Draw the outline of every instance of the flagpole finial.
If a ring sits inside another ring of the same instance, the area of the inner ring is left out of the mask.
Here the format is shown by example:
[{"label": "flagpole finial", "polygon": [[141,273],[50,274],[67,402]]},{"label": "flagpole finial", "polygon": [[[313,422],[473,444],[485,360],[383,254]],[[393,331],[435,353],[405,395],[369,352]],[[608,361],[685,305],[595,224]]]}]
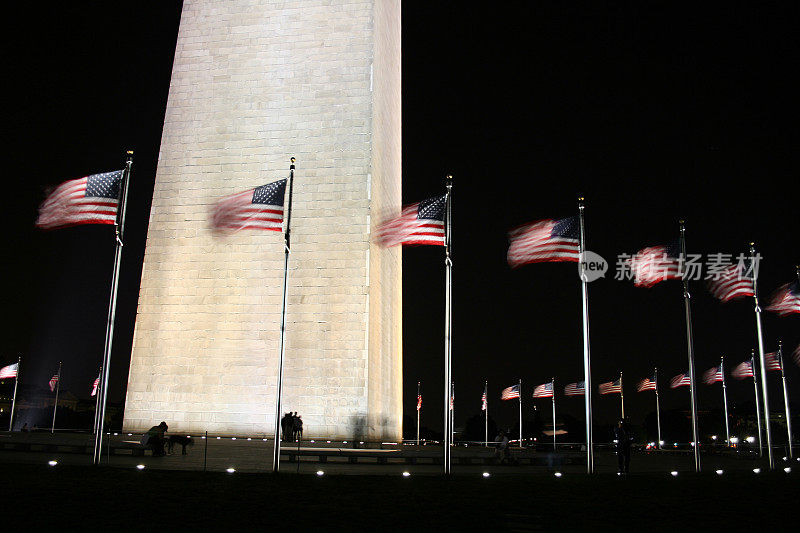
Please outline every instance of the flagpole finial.
[{"label": "flagpole finial", "polygon": [[291,157],[290,160],[290,170],[294,170],[295,168],[295,161],[296,161],[295,157]]},{"label": "flagpole finial", "polygon": [[445,183],[448,190],[449,191],[452,187],[453,177],[451,174],[447,174],[445,179],[446,183]]},{"label": "flagpole finial", "polygon": [[133,150],[127,150],[126,153],[126,155],[128,159],[132,159],[134,152]]}]

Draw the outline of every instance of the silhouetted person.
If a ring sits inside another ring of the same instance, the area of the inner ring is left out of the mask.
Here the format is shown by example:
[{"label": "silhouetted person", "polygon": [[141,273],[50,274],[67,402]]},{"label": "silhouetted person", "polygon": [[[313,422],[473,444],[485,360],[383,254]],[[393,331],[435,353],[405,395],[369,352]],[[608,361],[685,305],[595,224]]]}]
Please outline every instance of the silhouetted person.
[{"label": "silhouetted person", "polygon": [[168,428],[166,422],[162,421],[159,425],[151,427],[142,437],[141,444],[147,448],[152,449],[152,453],[154,457],[163,456],[165,455],[164,447],[165,439],[165,434]]},{"label": "silhouetted person", "polygon": [[29,429],[27,423],[26,423],[22,426],[21,431],[24,432],[29,432]]},{"label": "silhouetted person", "polygon": [[287,412],[281,419],[281,429],[284,441],[289,440],[293,431],[293,425],[291,412]]},{"label": "silhouetted person", "polygon": [[624,421],[625,420],[619,420],[618,425],[614,431],[614,437],[616,441],[616,447],[618,462],[618,473],[625,474],[629,473],[629,469],[631,454],[631,446],[633,439],[631,434]]},{"label": "silhouetted person", "polygon": [[510,460],[509,440],[507,436],[503,430],[500,430],[499,434],[495,438],[496,447],[495,454],[495,458],[499,458],[501,464],[506,463]]},{"label": "silhouetted person", "polygon": [[295,441],[297,440],[298,436],[299,423],[298,422],[298,413],[294,412],[291,419],[292,426],[292,440]]},{"label": "silhouetted person", "polygon": [[294,427],[296,439],[300,440],[302,439],[303,429],[303,424],[302,417],[297,415],[294,419]]}]

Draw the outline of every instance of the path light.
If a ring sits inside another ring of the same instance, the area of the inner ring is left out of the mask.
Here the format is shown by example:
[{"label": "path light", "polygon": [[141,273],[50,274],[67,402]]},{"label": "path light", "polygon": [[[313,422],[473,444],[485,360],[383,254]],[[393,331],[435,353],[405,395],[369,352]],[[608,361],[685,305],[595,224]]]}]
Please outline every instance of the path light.
[{"label": "path light", "polygon": [[227,472],[232,474],[233,473],[235,472],[235,469],[231,467],[230,467],[226,469]]},{"label": "path light", "polygon": [[488,478],[490,477],[490,473],[488,472],[483,472],[482,475],[484,478]]},{"label": "path light", "polygon": [[711,438],[713,441],[716,441],[718,437],[716,436],[718,435],[712,435]]},{"label": "path light", "polygon": [[220,440],[222,438],[218,436],[218,437],[215,438],[218,440]]},{"label": "path light", "polygon": [[247,439],[247,441],[251,441],[252,440],[249,436]]},{"label": "path light", "polygon": [[755,442],[755,437],[749,436],[746,439],[747,442],[751,444]]},{"label": "path light", "polygon": [[721,475],[725,472],[721,469],[719,469],[714,472],[718,475]]},{"label": "path light", "polygon": [[410,477],[410,472],[406,471],[405,470],[402,474],[403,477]]},{"label": "path light", "polygon": [[347,441],[343,441],[343,444],[347,444]]},{"label": "path light", "polygon": [[791,472],[791,467],[785,467],[784,470],[787,474]]},{"label": "path light", "polygon": [[316,473],[317,476],[322,476],[324,475],[324,471],[320,470],[319,469]]},{"label": "path light", "polygon": [[59,463],[58,462],[54,460],[50,460],[49,462],[48,460],[48,465],[51,466],[55,466]]},{"label": "path light", "polygon": [[136,465],[136,467],[138,470],[142,470],[145,469],[145,465],[143,464],[140,464]]},{"label": "path light", "polygon": [[562,476],[561,472],[555,472],[554,475],[555,477],[560,478]]},{"label": "path light", "polygon": [[678,476],[678,472],[676,471],[671,471],[670,473],[673,477],[677,477]]},{"label": "path light", "polygon": [[761,471],[761,469],[759,468],[754,468],[753,471],[755,474],[759,474]]},{"label": "path light", "polygon": [[232,437],[231,440],[237,440],[237,438],[236,437]]},{"label": "path light", "polygon": [[738,444],[739,442],[739,438],[737,437],[731,437],[730,442],[730,443],[734,444]]}]

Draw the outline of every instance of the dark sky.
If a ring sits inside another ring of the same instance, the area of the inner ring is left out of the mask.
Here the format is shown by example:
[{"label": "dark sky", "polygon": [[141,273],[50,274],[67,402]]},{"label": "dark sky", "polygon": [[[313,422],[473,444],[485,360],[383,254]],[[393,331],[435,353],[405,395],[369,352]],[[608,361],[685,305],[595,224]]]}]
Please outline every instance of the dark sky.
[{"label": "dark sky", "polygon": [[[670,1],[623,7],[596,3],[581,7],[529,2],[494,10],[417,2],[403,2],[403,203],[443,194],[445,174],[454,175],[454,369],[457,427],[479,411],[484,379],[489,381],[490,415],[506,426],[516,422],[517,402],[499,402],[500,390],[522,378],[527,411],[533,386],[556,376],[557,388],[582,378],[581,299],[575,264],[535,264],[512,271],[506,263],[507,230],[526,221],[575,215],[577,196],[586,196],[587,246],[611,262],[610,276],[589,285],[594,382],[610,381],[625,372],[627,415],[637,424],[653,409],[652,393],[634,393],[633,384],[657,367],[665,379],[688,369],[681,283],[667,282],[647,290],[613,279],[617,255],[678,238],[678,219],[686,219],[688,252],[740,254],[752,239],[763,257],[759,287],[765,299],[781,284],[792,280],[800,255],[798,228],[799,110],[795,77],[800,51],[794,26],[798,13],[791,3],[735,3],[720,9]],[[180,12],[180,2],[119,3],[13,7],[6,18],[4,69],[12,95],[6,99],[6,200],[2,214],[4,227],[0,364],[7,365],[23,354],[24,383],[44,384],[63,359],[64,387],[85,398],[101,361],[114,245],[111,227],[89,226],[44,233],[32,227],[47,186],[91,173],[121,168],[126,148],[136,151],[129,202],[112,368],[111,399],[123,400],[150,204]],[[423,425],[441,429],[444,298],[443,250],[434,246],[404,250],[404,403],[407,416],[414,416],[416,381],[423,381]],[[692,284],[697,372],[701,373],[725,355],[730,367],[748,357],[756,342],[754,313],[749,300],[719,305],[698,281]],[[788,352],[800,343],[800,316],[781,318],[764,313],[765,347],[772,351],[780,338]],[[595,396],[595,419],[606,423],[618,415],[618,399]],[[667,390],[662,379],[663,409],[688,407],[688,389]],[[720,386],[699,386],[700,409],[721,407]],[[731,404],[752,402],[752,385],[733,381],[728,388]],[[558,410],[581,418],[582,400],[558,396]],[[786,365],[791,395],[800,399],[800,368]],[[783,411],[777,374],[770,374],[772,410]]]}]

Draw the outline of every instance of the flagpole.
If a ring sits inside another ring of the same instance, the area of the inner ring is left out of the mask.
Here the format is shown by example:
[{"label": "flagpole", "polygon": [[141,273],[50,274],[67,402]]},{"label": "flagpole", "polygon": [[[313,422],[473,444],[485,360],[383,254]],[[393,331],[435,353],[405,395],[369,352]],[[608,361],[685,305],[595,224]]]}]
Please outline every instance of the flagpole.
[{"label": "flagpole", "polygon": [[445,307],[445,325],[444,382],[445,395],[444,412],[444,473],[449,475],[451,471],[451,422],[449,404],[450,406],[450,384],[452,380],[452,296],[452,261],[451,257],[452,235],[452,175],[447,175],[446,180],[447,191],[445,199]]},{"label": "flagpole", "polygon": [[552,394],[553,428],[553,443],[554,451],[556,451],[556,418],[555,395],[555,385],[554,376],[551,379]]},{"label": "flagpole", "polygon": [[724,357],[721,357],[721,361],[720,366],[722,378],[723,399],[724,407],[725,422],[726,436],[726,446],[730,447],[730,435],[729,424],[728,407],[726,387],[724,367]]},{"label": "flagpole", "polygon": [[485,398],[484,402],[485,422],[485,447],[489,448],[488,447],[488,379],[485,383],[484,398]]},{"label": "flagpole", "polygon": [[418,447],[420,443],[420,413],[421,407],[419,403],[420,395],[420,390],[421,382],[418,382],[417,408],[417,428],[416,437],[416,443]]},{"label": "flagpole", "polygon": [[455,437],[454,426],[454,382],[451,382],[451,389],[450,412],[450,425],[452,438],[451,439],[451,446],[453,446]]},{"label": "flagpole", "polygon": [[110,361],[112,352],[114,327],[122,249],[123,245],[124,227],[129,181],[131,174],[133,151],[128,150],[126,154],[126,164],[121,182],[120,202],[115,223],[115,243],[116,243],[108,310],[106,335],[104,348],[103,373],[100,384],[101,390],[97,392],[100,396],[100,411],[95,438],[93,461],[94,465],[99,465],[102,457],[103,432],[107,402],[107,396],[110,372]]},{"label": "flagpole", "polygon": [[767,450],[769,469],[774,469],[774,464],[771,442],[770,411],[769,407],[766,366],[761,318],[761,308],[759,304],[757,285],[757,270],[754,243],[750,242],[751,266],[753,273],[753,279],[754,307],[756,318],[761,375],[763,403],[764,413]]},{"label": "flagpole", "polygon": [[284,235],[284,265],[283,288],[280,340],[280,346],[277,379],[275,408],[274,431],[273,462],[272,473],[278,473],[280,466],[281,434],[280,422],[282,407],[282,391],[285,351],[286,313],[287,309],[288,267],[291,246],[290,237],[293,184],[295,165],[295,157],[290,157],[289,190],[286,221],[286,229]]},{"label": "flagpole", "polygon": [[790,406],[788,396],[782,353],[782,343],[780,340],[778,354],[780,366],[784,398],[786,423],[787,424],[788,444],[788,456],[791,460],[793,458],[792,445],[792,432],[791,423]]},{"label": "flagpole", "polygon": [[759,449],[759,456],[763,457],[762,435],[761,420],[761,411],[759,397],[755,363],[754,360],[754,348],[751,352],[751,368],[753,375],[754,392],[755,398],[758,435]]},{"label": "flagpole", "polygon": [[61,374],[62,364],[63,363],[59,362],[59,369],[58,369],[56,386],[55,395],[55,399],[53,417],[51,429],[51,434],[54,433],[54,428],[56,417],[58,397],[59,395],[61,379]]},{"label": "flagpole", "polygon": [[657,368],[654,369],[655,385],[656,408],[657,422],[657,428],[658,446],[660,450],[662,447],[661,429],[660,416],[660,405],[658,389],[658,385]]},{"label": "flagpole", "polygon": [[19,380],[21,363],[21,356],[19,356],[17,366],[17,371],[15,379],[15,383],[12,401],[12,405],[10,414],[9,427],[9,432],[13,431],[13,419],[15,411],[15,407],[17,391],[17,388]]},{"label": "flagpole", "polygon": [[519,444],[521,448],[522,446],[523,433],[522,428],[522,388],[521,384],[522,382],[520,378],[519,383],[519,398],[518,396],[519,404]]},{"label": "flagpole", "polygon": [[[579,275],[581,280],[582,296],[583,340],[584,364],[584,385],[586,429],[587,473],[593,473],[593,449],[592,426],[591,391],[591,365],[589,331],[588,298],[588,287],[586,277],[583,271],[585,267],[583,262],[579,260]],[[580,241],[579,246],[581,260],[586,250],[584,211],[584,198],[580,197],[578,202],[580,226]]]},{"label": "flagpole", "polygon": [[621,417],[624,421],[625,417],[624,404],[623,383],[623,374],[624,373],[620,372],[620,387],[621,409]]},{"label": "flagpole", "polygon": [[698,437],[697,411],[694,354],[691,311],[690,297],[691,298],[688,286],[688,279],[685,269],[686,253],[685,230],[684,220],[680,220],[680,240],[682,260],[684,261],[684,267],[682,275],[685,311],[687,342],[687,351],[689,367],[691,400],[693,447],[695,467],[696,472],[701,472],[700,456],[699,451],[700,445]]}]

